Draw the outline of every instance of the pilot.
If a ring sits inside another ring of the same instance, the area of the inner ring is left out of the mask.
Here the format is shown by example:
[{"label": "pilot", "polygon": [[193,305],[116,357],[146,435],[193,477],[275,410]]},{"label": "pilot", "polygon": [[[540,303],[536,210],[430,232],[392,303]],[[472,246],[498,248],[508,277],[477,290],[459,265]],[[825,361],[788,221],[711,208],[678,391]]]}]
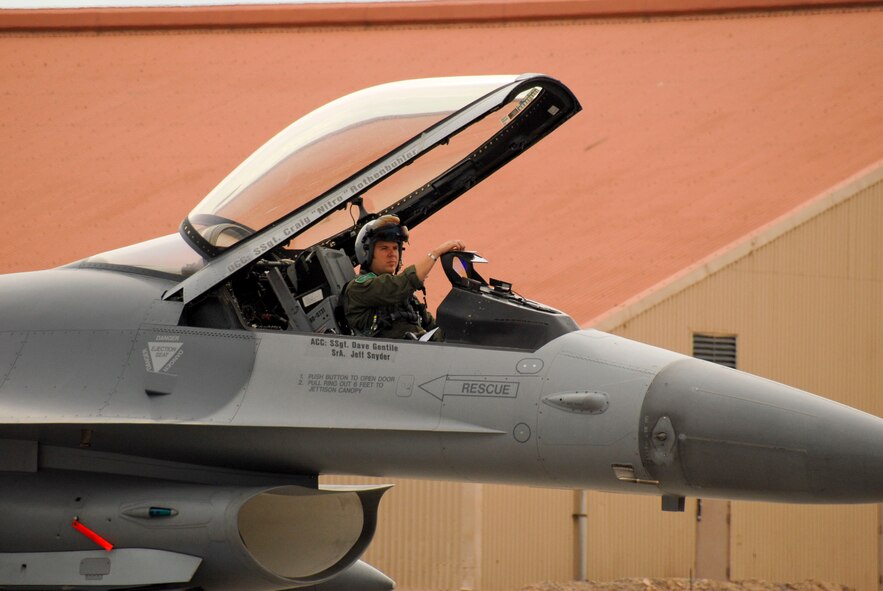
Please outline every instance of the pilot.
[{"label": "pilot", "polygon": [[[439,257],[449,251],[463,250],[465,246],[462,241],[452,240],[441,244],[413,264],[401,270],[403,243],[408,242],[408,230],[395,215],[384,215],[364,225],[358,233],[355,246],[356,257],[360,266],[360,274],[346,285],[343,296],[343,308],[348,324],[355,334],[375,337],[412,339],[421,337],[427,332],[437,328],[433,317],[426,308],[415,296],[415,290],[423,290],[425,295],[424,281]],[[429,340],[443,340],[440,331],[436,330]]]}]

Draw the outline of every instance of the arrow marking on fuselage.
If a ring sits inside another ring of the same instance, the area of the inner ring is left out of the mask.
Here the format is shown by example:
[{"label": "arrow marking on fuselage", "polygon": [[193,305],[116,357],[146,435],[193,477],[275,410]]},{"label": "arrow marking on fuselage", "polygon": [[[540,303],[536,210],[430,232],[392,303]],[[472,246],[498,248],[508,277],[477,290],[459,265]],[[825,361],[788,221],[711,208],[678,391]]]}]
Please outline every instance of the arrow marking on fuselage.
[{"label": "arrow marking on fuselage", "polygon": [[461,396],[499,398],[513,398],[517,397],[519,382],[506,376],[483,377],[477,376],[455,376],[445,375],[418,385],[421,389],[438,399],[443,400],[444,396]]}]

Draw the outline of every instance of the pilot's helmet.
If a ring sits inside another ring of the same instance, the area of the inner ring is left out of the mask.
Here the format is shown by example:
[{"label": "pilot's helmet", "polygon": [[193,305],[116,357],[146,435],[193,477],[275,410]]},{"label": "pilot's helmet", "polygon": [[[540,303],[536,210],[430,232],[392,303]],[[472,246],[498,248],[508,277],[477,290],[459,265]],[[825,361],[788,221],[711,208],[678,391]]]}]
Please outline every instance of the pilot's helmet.
[{"label": "pilot's helmet", "polygon": [[377,241],[387,241],[396,242],[399,247],[400,266],[401,264],[402,244],[408,241],[408,228],[400,224],[400,219],[394,215],[384,215],[364,225],[360,230],[356,238],[355,251],[357,260],[361,267],[363,272],[367,271],[370,267],[373,256],[374,248]]}]

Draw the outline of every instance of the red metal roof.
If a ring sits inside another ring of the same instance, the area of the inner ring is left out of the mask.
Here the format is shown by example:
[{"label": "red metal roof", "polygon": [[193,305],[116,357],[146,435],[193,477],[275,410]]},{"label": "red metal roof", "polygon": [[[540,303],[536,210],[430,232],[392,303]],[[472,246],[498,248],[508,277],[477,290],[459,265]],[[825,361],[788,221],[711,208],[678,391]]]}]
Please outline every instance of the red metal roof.
[{"label": "red metal roof", "polygon": [[[431,76],[541,71],[559,78],[573,89],[586,109],[547,139],[413,232],[412,251],[421,254],[447,237],[460,237],[492,261],[485,274],[513,281],[516,291],[569,312],[579,322],[587,321],[806,202],[883,156],[883,9],[806,12],[644,19],[498,22],[400,26],[11,33],[0,34],[0,179],[0,200],[5,226],[0,243],[0,272],[11,272],[57,265],[176,230],[181,218],[244,157],[297,117],[347,92],[391,80]],[[438,304],[446,289],[438,271],[430,284],[430,304]]]},{"label": "red metal roof", "polygon": [[368,1],[338,3],[190,6],[164,6],[124,8],[54,9],[0,9],[0,30],[58,30],[126,28],[155,29],[187,27],[315,26],[464,23],[469,22],[558,20],[562,19],[722,14],[760,11],[852,7],[880,5],[878,0],[421,0],[395,1],[390,2]]}]

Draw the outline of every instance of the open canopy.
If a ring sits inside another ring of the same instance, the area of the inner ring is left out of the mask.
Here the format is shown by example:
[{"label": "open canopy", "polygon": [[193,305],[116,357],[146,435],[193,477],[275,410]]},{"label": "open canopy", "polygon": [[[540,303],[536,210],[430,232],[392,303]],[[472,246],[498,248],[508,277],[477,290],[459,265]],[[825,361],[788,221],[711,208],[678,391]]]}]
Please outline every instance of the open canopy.
[{"label": "open canopy", "polygon": [[354,206],[361,203],[370,216],[393,212],[412,228],[554,129],[581,108],[567,87],[544,75],[438,78],[398,82],[365,89],[331,102],[296,121],[249,157],[213,190],[182,222],[181,235],[208,263],[166,295],[189,301],[218,284],[231,274],[284,245],[291,249],[303,249],[319,243],[344,250],[352,256],[355,230],[365,221]]}]

